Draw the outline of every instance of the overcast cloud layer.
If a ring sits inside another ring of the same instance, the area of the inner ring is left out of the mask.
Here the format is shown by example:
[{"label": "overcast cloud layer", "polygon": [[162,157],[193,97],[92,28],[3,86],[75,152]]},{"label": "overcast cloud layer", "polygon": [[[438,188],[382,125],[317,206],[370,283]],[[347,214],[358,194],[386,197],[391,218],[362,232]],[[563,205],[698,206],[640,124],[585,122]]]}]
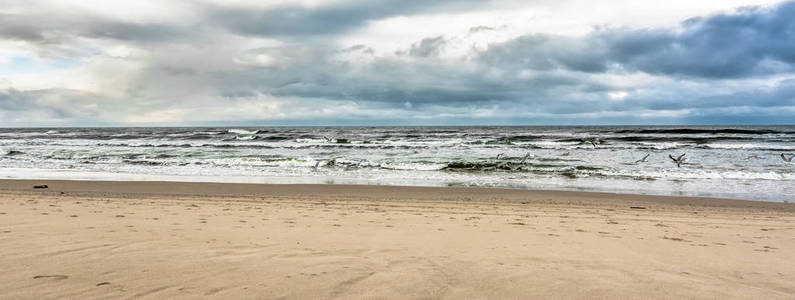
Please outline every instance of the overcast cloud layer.
[{"label": "overcast cloud layer", "polygon": [[677,0],[659,8],[654,1],[615,1],[599,5],[587,0],[553,1],[324,1],[320,4],[306,1],[167,1],[89,1],[4,1],[0,8],[0,126],[203,125],[426,125],[612,124],[795,124],[795,1],[729,0],[717,3]]}]

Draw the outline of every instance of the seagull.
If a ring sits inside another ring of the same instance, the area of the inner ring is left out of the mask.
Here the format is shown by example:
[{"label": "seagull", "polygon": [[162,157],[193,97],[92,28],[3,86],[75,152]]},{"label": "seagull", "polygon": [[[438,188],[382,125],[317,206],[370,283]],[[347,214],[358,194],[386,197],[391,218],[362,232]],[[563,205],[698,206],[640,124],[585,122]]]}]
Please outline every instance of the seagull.
[{"label": "seagull", "polygon": [[330,138],[326,136],[323,136],[323,137],[327,142],[331,142],[334,141]]},{"label": "seagull", "polygon": [[524,164],[527,159],[528,158],[532,155],[528,152],[522,159],[519,164]]},{"label": "seagull", "polygon": [[502,155],[505,155],[503,153],[499,153],[498,155],[497,153],[496,159],[499,160]]},{"label": "seagull", "polygon": [[595,148],[597,148],[597,145],[602,143],[601,142],[598,138],[597,138],[595,138],[589,141],[593,146]]},{"label": "seagull", "polygon": [[687,154],[683,154],[676,158],[675,158],[671,155],[669,155],[669,158],[673,160],[677,165],[677,167],[680,167],[683,162],[684,164],[685,158],[683,157]]},{"label": "seagull", "polygon": [[642,159],[635,161],[635,163],[647,162],[647,158],[651,155],[650,154],[646,154]]},{"label": "seagull", "polygon": [[789,163],[793,163],[793,159],[795,158],[795,154],[794,154],[788,158],[786,157],[784,153],[781,153],[780,157],[786,162]]}]

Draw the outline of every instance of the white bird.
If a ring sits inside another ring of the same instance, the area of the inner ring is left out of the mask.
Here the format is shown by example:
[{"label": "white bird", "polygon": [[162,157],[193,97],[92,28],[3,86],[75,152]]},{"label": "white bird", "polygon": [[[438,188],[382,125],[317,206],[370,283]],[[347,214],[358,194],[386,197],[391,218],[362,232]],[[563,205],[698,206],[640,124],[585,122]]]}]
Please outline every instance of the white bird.
[{"label": "white bird", "polygon": [[780,157],[786,162],[789,163],[793,163],[793,159],[795,158],[795,154],[794,154],[788,158],[786,157],[784,153],[781,153]]},{"label": "white bird", "polygon": [[499,153],[498,155],[497,153],[496,159],[499,160],[502,155],[505,155],[503,153]]},{"label": "white bird", "polygon": [[589,141],[595,149],[596,147],[597,149],[597,145],[601,144],[601,141],[597,138],[595,138]]},{"label": "white bird", "polygon": [[527,153],[526,154],[520,162],[520,164],[524,164],[528,157],[529,158],[531,155],[529,152]]},{"label": "white bird", "polygon": [[328,136],[323,136],[324,139],[328,142],[332,142],[333,140],[332,139],[327,137]]},{"label": "white bird", "polygon": [[669,155],[669,158],[673,160],[677,165],[677,167],[680,167],[683,162],[684,164],[685,158],[683,157],[687,154],[683,154],[676,158],[675,158],[671,155]]},{"label": "white bird", "polygon": [[635,161],[635,163],[647,162],[647,158],[651,155],[650,154],[646,154],[642,159]]}]

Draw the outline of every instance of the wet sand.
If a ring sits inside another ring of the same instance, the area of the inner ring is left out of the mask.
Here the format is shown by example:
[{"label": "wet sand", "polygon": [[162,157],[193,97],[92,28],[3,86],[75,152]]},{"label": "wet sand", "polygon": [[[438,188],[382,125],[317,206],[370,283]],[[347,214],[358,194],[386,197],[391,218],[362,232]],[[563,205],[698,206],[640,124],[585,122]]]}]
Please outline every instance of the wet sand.
[{"label": "wet sand", "polygon": [[[738,298],[793,299],[795,288],[795,204],[720,199],[494,189],[319,185],[282,185],[22,180],[0,180],[0,299],[79,298],[222,298],[279,298],[502,299],[551,298]],[[48,185],[47,189],[33,189],[33,185]]]}]

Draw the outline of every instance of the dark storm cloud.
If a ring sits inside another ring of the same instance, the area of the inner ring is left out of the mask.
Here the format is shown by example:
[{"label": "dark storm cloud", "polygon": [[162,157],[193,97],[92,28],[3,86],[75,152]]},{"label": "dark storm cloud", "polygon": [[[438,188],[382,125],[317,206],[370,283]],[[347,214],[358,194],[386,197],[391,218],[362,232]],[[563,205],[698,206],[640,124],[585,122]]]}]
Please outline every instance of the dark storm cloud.
[{"label": "dark storm cloud", "polygon": [[109,39],[132,41],[172,41],[182,39],[190,35],[188,30],[181,28],[160,24],[141,24],[104,21],[99,21],[88,26],[78,34],[83,36],[92,38]]},{"label": "dark storm cloud", "polygon": [[582,38],[563,37],[540,34],[524,36],[493,47],[483,55],[484,62],[508,64],[537,70],[562,69],[593,73],[605,72],[612,67],[654,74],[691,76],[709,78],[738,78],[761,74],[795,71],[795,2],[787,2],[770,9],[754,8],[743,8],[734,13],[687,20],[679,28],[634,30],[624,29],[600,29]]},{"label": "dark storm cloud", "polygon": [[72,14],[74,15],[40,12],[20,14],[0,14],[0,39],[23,41],[44,46],[51,44],[60,44],[75,38],[86,38],[127,41],[142,43],[187,40],[194,36],[191,31],[180,27],[155,23],[135,23],[118,21],[90,15]]},{"label": "dark storm cloud", "polygon": [[0,14],[0,38],[15,40],[21,40],[35,42],[39,42],[45,40],[42,28],[21,22],[21,17],[7,14]]},{"label": "dark storm cloud", "polygon": [[235,32],[247,35],[271,37],[288,37],[336,34],[358,28],[370,21],[396,16],[444,11],[448,12],[483,4],[489,1],[466,0],[460,1],[451,0],[437,1],[409,0],[400,1],[380,0],[372,1],[349,1],[316,7],[308,7],[296,4],[288,4],[260,9],[219,7],[209,9],[210,19],[216,23]]},{"label": "dark storm cloud", "polygon": [[296,4],[286,4],[263,8],[238,8],[222,5],[206,4],[202,5],[196,4],[194,9],[201,13],[202,17],[199,23],[176,26],[158,23],[138,23],[118,21],[79,11],[47,11],[46,8],[18,13],[0,13],[0,39],[22,40],[34,43],[58,43],[65,39],[81,37],[130,41],[145,43],[150,42],[185,40],[196,37],[197,32],[215,26],[227,29],[237,34],[269,37],[290,38],[305,36],[329,36],[362,27],[366,22],[395,16],[458,10],[489,2],[475,0],[455,1],[451,0],[430,2],[417,0],[399,1],[380,0],[378,1],[350,1],[316,7],[308,7]]},{"label": "dark storm cloud", "polygon": [[[392,105],[402,105],[409,101],[414,107],[427,104],[452,105],[520,101],[537,101],[549,99],[563,90],[604,91],[610,88],[572,74],[537,74],[528,79],[519,79],[510,74],[494,77],[484,76],[486,66],[480,66],[470,69],[432,59],[409,62],[403,59],[376,58],[366,65],[352,67],[347,63],[322,58],[330,55],[317,52],[306,52],[304,57],[295,57],[300,51],[285,49],[269,48],[267,53],[279,53],[273,59],[289,66],[282,65],[253,68],[247,70],[213,74],[213,85],[225,90],[223,95],[248,95],[247,90],[252,89],[275,96],[331,99],[376,102]],[[369,47],[359,46],[361,53],[368,53]],[[267,71],[278,67],[278,72]]]},{"label": "dark storm cloud", "polygon": [[520,37],[501,44],[491,46],[488,51],[482,54],[482,59],[484,63],[501,66],[507,69],[526,68],[543,71],[557,69],[562,69],[586,72],[606,72],[609,55],[602,41],[590,37],[583,39],[569,37],[553,36],[542,34],[535,34]]},{"label": "dark storm cloud", "polygon": [[625,34],[606,35],[604,38],[612,48],[613,60],[649,73],[676,74],[718,78],[747,76],[756,73],[776,71],[774,66],[765,66],[766,61],[780,62],[786,65],[785,70],[792,70],[795,63],[795,52],[792,47],[795,43],[795,2],[788,2],[766,11],[758,8],[743,9],[734,14],[720,15],[704,18],[691,19],[683,24],[683,32],[679,34],[660,32],[632,32]]}]

